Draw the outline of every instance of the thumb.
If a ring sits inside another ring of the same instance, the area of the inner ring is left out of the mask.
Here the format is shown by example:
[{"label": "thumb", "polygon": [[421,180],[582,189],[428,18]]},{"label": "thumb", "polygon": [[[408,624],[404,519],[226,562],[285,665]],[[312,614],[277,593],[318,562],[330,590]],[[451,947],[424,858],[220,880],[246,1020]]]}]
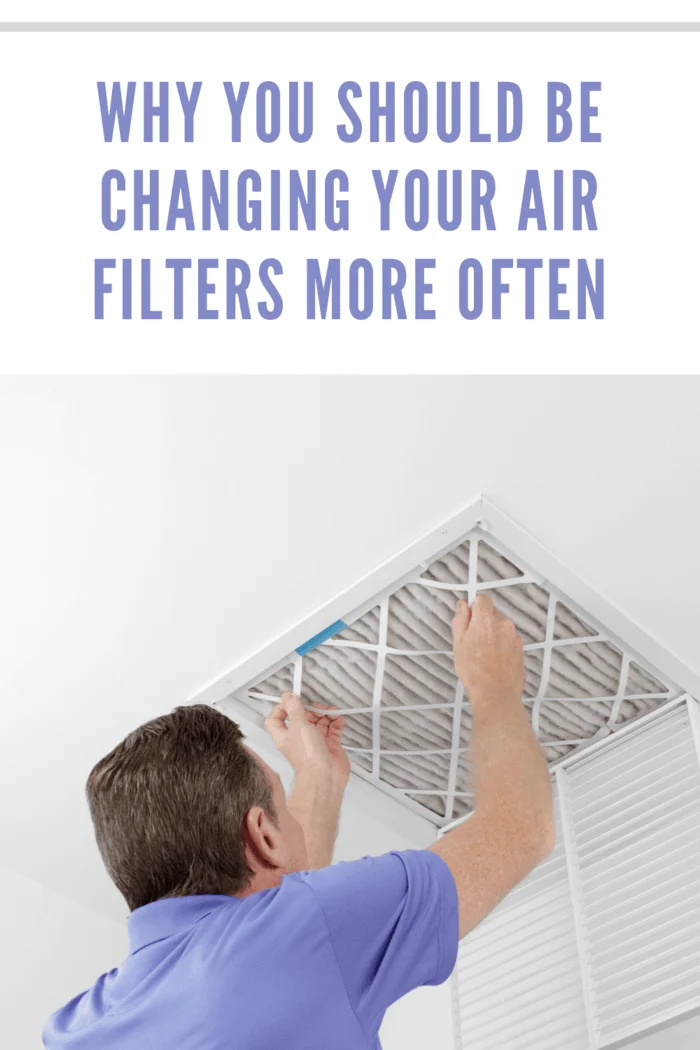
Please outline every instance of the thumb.
[{"label": "thumb", "polygon": [[306,715],[306,709],[299,697],[292,692],[286,692],[282,694],[278,708],[280,708],[285,712],[290,728],[295,725],[302,724],[306,724],[307,720]]},{"label": "thumb", "polygon": [[300,699],[294,694],[290,692],[285,692],[265,720],[265,727],[277,747],[281,746],[290,728],[305,719],[305,709]]},{"label": "thumb", "polygon": [[457,644],[461,639],[468,627],[471,619],[471,610],[466,600],[460,600],[457,604],[456,612],[452,622],[452,632],[454,643]]},{"label": "thumb", "polygon": [[282,702],[277,702],[265,720],[265,728],[274,741],[275,745],[279,747],[287,732],[286,720],[287,716],[286,710]]}]

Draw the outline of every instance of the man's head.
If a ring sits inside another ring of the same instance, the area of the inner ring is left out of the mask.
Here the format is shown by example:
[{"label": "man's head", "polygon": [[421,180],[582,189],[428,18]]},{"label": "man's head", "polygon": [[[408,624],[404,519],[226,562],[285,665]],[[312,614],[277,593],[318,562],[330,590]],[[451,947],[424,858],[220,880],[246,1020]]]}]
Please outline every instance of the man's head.
[{"label": "man's head", "polygon": [[180,707],[137,728],[93,768],[87,783],[87,795],[100,853],[110,875],[132,910],[160,898],[201,894],[243,895],[278,884],[283,874],[306,868],[306,853],[302,828],[288,811],[283,786],[276,773],[243,744],[243,735],[237,724],[209,706]]}]

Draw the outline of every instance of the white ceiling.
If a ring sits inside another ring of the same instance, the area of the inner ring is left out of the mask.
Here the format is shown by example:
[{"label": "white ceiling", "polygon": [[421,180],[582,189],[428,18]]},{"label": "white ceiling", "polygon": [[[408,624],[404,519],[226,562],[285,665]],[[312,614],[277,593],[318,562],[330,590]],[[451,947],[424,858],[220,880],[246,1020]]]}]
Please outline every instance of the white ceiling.
[{"label": "white ceiling", "polygon": [[[154,378],[5,379],[0,382],[0,519],[3,712],[0,863],[95,907],[119,915],[124,911],[100,869],[82,797],[83,783],[92,763],[137,723],[172,707],[480,493],[486,494],[585,580],[693,669],[700,672],[698,591],[700,547],[696,540],[700,505],[699,378],[500,377]],[[353,832],[348,829],[342,851],[352,853]]]}]

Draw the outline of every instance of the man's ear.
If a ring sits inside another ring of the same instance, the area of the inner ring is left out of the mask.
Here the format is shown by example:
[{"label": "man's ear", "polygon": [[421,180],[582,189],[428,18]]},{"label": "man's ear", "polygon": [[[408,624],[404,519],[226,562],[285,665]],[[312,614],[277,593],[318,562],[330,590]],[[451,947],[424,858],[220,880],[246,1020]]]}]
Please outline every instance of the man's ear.
[{"label": "man's ear", "polygon": [[273,869],[280,869],[284,867],[284,853],[280,832],[263,808],[259,806],[253,806],[246,814],[243,826],[243,833],[246,858],[249,869],[254,872]]}]

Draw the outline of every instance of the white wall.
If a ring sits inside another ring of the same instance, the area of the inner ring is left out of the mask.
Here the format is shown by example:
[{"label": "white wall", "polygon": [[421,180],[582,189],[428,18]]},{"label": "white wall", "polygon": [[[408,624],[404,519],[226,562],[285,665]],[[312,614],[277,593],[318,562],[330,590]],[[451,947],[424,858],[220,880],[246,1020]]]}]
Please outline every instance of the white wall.
[{"label": "white wall", "polygon": [[7,869],[0,869],[0,898],[2,905],[0,924],[0,989],[2,1045],[13,1050],[40,1050],[42,1026],[50,1013],[91,984],[97,976],[119,963],[127,951],[126,921],[120,923],[104,916]]},{"label": "white wall", "polygon": [[429,987],[418,989],[406,996],[388,1010],[380,1034],[383,1050],[454,1050],[454,1038],[452,1024],[450,985],[449,981],[438,987]]}]

